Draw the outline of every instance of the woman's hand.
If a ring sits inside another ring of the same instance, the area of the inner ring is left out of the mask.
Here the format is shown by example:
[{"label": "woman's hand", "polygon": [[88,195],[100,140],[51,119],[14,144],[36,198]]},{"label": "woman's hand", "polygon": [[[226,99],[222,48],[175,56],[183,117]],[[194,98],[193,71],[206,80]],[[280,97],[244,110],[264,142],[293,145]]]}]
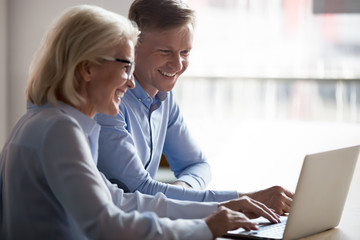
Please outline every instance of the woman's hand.
[{"label": "woman's hand", "polygon": [[250,222],[250,218],[260,217],[261,216],[267,219],[273,223],[280,223],[280,216],[272,210],[268,208],[263,204],[244,195],[243,197],[225,202],[219,204],[218,210],[209,216],[204,219],[213,234],[214,238],[223,236],[227,231],[236,229],[241,227],[248,231],[251,230],[257,230],[258,228],[256,223]]},{"label": "woman's hand", "polygon": [[267,219],[272,223],[276,223],[280,222],[280,216],[273,210],[269,208],[264,204],[251,198],[247,196],[243,196],[239,198],[221,203],[220,202],[220,206],[223,206],[228,208],[234,211],[238,211],[243,213],[244,214],[249,218],[256,218],[261,216]]},{"label": "woman's hand", "polygon": [[213,213],[204,219],[207,224],[213,235],[213,238],[220,237],[226,234],[230,230],[234,230],[241,227],[248,231],[253,230],[257,230],[258,228],[256,223],[252,223],[243,213],[234,211],[230,209],[220,205],[216,212]]}]

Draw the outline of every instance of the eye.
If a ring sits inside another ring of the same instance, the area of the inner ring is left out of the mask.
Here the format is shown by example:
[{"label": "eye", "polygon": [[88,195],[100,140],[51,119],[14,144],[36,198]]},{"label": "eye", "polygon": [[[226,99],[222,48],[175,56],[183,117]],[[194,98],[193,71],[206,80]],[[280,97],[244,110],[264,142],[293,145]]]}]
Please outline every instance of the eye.
[{"label": "eye", "polygon": [[181,52],[181,55],[186,57],[190,55],[190,50],[185,50]]},{"label": "eye", "polygon": [[158,50],[164,55],[167,55],[171,53],[171,51],[169,50],[163,49]]},{"label": "eye", "polygon": [[131,65],[127,64],[122,68],[124,68],[124,72],[129,75],[130,73],[131,75],[130,71],[131,73]]}]

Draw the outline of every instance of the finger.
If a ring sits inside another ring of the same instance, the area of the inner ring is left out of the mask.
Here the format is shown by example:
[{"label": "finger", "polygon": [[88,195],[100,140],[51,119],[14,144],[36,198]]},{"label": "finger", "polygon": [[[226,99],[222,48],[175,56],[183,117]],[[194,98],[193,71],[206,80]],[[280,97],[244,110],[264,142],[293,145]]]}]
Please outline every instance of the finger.
[{"label": "finger", "polygon": [[230,226],[231,230],[237,229],[241,227],[242,228],[243,228],[247,231],[254,230],[258,230],[258,224],[250,221],[247,217],[242,214],[238,212],[233,212],[236,214],[233,214],[231,218],[232,220]]},{"label": "finger", "polygon": [[290,210],[290,208],[292,204],[292,198],[288,197],[287,195],[283,194],[283,202],[282,206],[283,205],[282,209],[283,213],[288,213]]},{"label": "finger", "polygon": [[229,230],[233,230],[241,227],[245,227],[249,229],[253,229],[256,228],[250,221],[243,213],[234,211],[223,206],[221,206],[217,209],[218,210],[204,219],[206,223],[211,231],[214,237],[218,237],[222,236]]},{"label": "finger", "polygon": [[285,204],[288,204],[286,205],[291,206],[292,202],[292,197],[289,197],[285,191],[283,195]]},{"label": "finger", "polygon": [[282,215],[286,214],[284,213],[289,213],[290,209],[290,206],[286,204],[284,204],[283,208],[282,212],[283,210],[283,214]]},{"label": "finger", "polygon": [[285,190],[280,193],[279,197],[272,202],[271,206],[275,211],[277,213],[281,215],[282,215],[285,213],[289,212],[292,202],[292,198],[286,195]]},{"label": "finger", "polygon": [[252,205],[252,208],[248,210],[253,210],[253,212],[260,216],[262,216],[267,219],[271,222],[275,223],[279,223],[280,221],[279,215],[278,215],[270,209],[264,204],[255,200],[249,198]]},{"label": "finger", "polygon": [[244,228],[246,231],[257,230],[259,229],[258,224],[250,222],[246,222],[248,223],[239,223],[238,227],[237,227],[231,230],[239,229],[237,228],[241,227]]},{"label": "finger", "polygon": [[259,215],[252,212],[251,212],[244,210],[243,213],[250,219],[258,218],[259,216]]},{"label": "finger", "polygon": [[280,216],[272,209],[268,208],[265,204],[255,200],[251,200],[255,203],[260,207],[261,207],[261,209],[271,216],[273,218],[275,218],[276,222],[278,222],[280,218]]},{"label": "finger", "polygon": [[284,190],[284,194],[285,192],[286,196],[292,199],[294,197],[294,193],[289,191],[285,189]]}]

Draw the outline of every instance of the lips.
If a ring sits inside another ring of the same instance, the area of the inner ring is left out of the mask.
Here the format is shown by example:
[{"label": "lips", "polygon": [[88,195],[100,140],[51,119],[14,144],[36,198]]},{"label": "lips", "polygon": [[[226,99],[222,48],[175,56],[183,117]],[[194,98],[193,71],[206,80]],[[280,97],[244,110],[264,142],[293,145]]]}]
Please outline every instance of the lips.
[{"label": "lips", "polygon": [[167,77],[173,77],[178,73],[174,72],[176,73],[169,73],[159,70],[159,72],[163,75]]},{"label": "lips", "polygon": [[124,92],[121,91],[121,90],[117,90],[116,89],[115,94],[118,98],[119,100],[124,96]]}]

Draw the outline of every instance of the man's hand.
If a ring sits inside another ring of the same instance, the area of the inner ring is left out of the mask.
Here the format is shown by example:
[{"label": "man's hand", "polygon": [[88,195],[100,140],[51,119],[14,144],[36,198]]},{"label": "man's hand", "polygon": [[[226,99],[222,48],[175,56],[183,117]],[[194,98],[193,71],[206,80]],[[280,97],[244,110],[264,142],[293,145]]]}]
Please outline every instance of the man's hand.
[{"label": "man's hand", "polygon": [[246,196],[247,196],[264,204],[268,207],[272,209],[278,214],[282,215],[289,212],[292,201],[293,195],[293,193],[279,186],[274,186],[267,189],[245,194],[241,193],[239,193],[239,197]]},{"label": "man's hand", "polygon": [[186,188],[191,188],[193,187],[188,184],[188,183],[181,181],[176,181],[172,184],[174,185]]}]

